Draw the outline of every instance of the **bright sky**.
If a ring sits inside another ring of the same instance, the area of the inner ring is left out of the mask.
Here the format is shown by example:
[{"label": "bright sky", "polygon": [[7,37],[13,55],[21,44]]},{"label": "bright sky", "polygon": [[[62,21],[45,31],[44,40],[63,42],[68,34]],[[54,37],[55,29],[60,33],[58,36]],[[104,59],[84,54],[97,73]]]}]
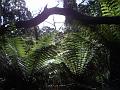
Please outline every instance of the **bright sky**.
[{"label": "bright sky", "polygon": [[[55,6],[59,7],[63,7],[63,3],[61,2],[64,0],[24,0],[26,1],[26,5],[31,12],[32,12],[33,16],[35,16],[41,12],[42,10],[43,12],[44,7],[47,5],[48,8],[55,7]],[[49,19],[47,19],[42,23],[38,26],[41,28],[44,26],[49,26],[53,28],[55,28],[54,25],[55,24],[57,30],[61,29],[59,28],[63,29],[60,27],[64,27],[65,17],[66,16],[58,15],[52,15],[47,18]],[[77,3],[79,3],[83,0],[76,0]],[[54,23],[55,22],[57,23]]]},{"label": "bright sky", "polygon": [[[64,6],[63,5],[62,2],[58,2],[61,0],[24,0],[26,1],[26,5],[31,12],[32,12],[33,16],[35,16],[41,12],[39,11],[43,11],[44,7],[47,5],[48,8],[55,7],[55,6],[60,7]],[[65,17],[61,15],[52,15],[47,18],[49,19],[47,19],[42,23],[39,25],[40,28],[44,26],[47,26],[54,27],[54,22],[56,22],[55,25],[58,31],[60,27],[63,26],[64,26]]]}]

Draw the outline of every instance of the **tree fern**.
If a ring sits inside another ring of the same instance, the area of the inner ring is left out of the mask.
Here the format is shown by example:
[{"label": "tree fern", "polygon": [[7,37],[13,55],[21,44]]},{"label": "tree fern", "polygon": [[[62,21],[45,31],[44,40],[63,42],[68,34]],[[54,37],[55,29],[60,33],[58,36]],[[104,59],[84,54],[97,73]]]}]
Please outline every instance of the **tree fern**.
[{"label": "tree fern", "polygon": [[[96,42],[98,42],[96,37],[96,40],[94,36],[93,38],[94,35],[95,34],[86,30],[85,31],[83,26],[82,29],[83,30],[76,32],[78,33],[74,32],[73,32],[66,34],[64,41],[63,42],[65,43],[62,43],[63,47],[63,50],[67,51],[63,54],[64,62],[68,65],[69,69],[70,67],[72,72],[80,74],[80,73],[84,72],[84,70],[88,62],[90,62],[94,56],[95,52],[95,48],[99,46],[99,43]],[[89,28],[84,28],[87,29],[91,29]]]},{"label": "tree fern", "polygon": [[[63,51],[62,58],[63,61],[73,74],[74,74],[76,78],[77,79],[73,78],[80,83],[85,82],[86,82],[90,85],[92,85],[97,88],[97,86],[95,86],[94,82],[101,82],[101,86],[103,82],[103,76],[107,73],[105,72],[109,71],[108,66],[109,66],[108,64],[109,54],[103,43],[101,35],[96,32],[95,33],[96,27],[97,26],[91,25],[81,25],[80,23],[76,23],[74,20],[75,23],[67,27],[65,32],[64,37],[61,41],[61,45],[62,49],[61,51]],[[102,60],[101,60],[97,58],[102,58]],[[106,64],[108,65],[103,65],[103,63]],[[101,71],[101,67],[102,69],[104,71]],[[102,53],[105,52],[104,54]],[[100,53],[97,53],[98,52]],[[106,53],[108,54],[105,54]]]}]

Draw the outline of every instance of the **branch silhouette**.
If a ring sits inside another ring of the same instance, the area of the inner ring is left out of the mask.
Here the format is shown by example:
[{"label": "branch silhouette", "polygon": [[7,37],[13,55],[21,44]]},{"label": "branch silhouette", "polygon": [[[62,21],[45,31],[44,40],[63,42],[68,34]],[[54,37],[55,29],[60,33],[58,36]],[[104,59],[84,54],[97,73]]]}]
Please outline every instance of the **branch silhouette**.
[{"label": "branch silhouette", "polygon": [[33,27],[41,23],[45,20],[51,15],[56,14],[67,16],[75,20],[79,21],[84,24],[120,24],[120,16],[113,16],[109,17],[107,16],[95,17],[84,15],[80,13],[69,8],[61,8],[56,7],[52,8],[48,8],[44,9],[44,11],[40,14],[38,14],[35,18],[25,21],[21,21],[15,22],[16,29],[17,28],[28,28]]}]

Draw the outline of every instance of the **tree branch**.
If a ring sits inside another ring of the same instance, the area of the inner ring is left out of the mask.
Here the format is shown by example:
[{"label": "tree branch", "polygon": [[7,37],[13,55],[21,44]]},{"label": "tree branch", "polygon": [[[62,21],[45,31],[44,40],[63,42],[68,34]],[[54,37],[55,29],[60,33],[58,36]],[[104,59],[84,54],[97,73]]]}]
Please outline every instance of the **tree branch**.
[{"label": "tree branch", "polygon": [[40,14],[34,18],[30,20],[25,21],[21,21],[15,22],[15,23],[16,28],[29,28],[37,25],[41,23],[45,20],[51,15],[56,14],[62,15],[70,17],[75,20],[77,20],[84,24],[120,24],[120,16],[113,16],[109,17],[103,16],[99,17],[95,17],[84,15],[80,13],[69,8],[59,8],[56,7],[52,8],[48,8],[44,9],[44,11]]}]

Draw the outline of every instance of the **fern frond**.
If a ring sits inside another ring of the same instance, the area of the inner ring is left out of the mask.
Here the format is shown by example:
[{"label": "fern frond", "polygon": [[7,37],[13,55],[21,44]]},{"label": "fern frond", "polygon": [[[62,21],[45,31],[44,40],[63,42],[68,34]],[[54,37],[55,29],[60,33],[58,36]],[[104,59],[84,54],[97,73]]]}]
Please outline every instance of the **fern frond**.
[{"label": "fern frond", "polygon": [[118,0],[100,0],[101,4],[102,15],[105,16],[119,16],[120,14],[120,7],[119,9],[120,5],[120,1]]},{"label": "fern frond", "polygon": [[[83,34],[82,32],[79,32],[75,33],[69,33],[67,37],[64,41],[65,42],[61,44],[63,45],[63,50],[67,51],[64,53],[63,54],[64,61],[70,69],[70,70],[76,74],[79,74],[83,72],[85,67],[84,68],[85,64],[85,62],[86,64],[88,59],[87,57],[86,59],[87,55],[90,55],[90,53],[88,54],[89,50],[90,47],[87,46],[91,45],[87,42],[85,41],[90,37],[87,37],[86,33]],[[82,34],[83,36],[83,37],[81,36]],[[86,35],[86,39],[85,37]]]},{"label": "fern frond", "polygon": [[8,45],[4,47],[6,47],[6,52],[10,55],[16,55],[20,57],[25,57],[26,53],[25,51],[26,51],[25,45],[25,41],[21,39],[23,38],[20,37],[16,37],[12,38],[8,38]]},{"label": "fern frond", "polygon": [[38,66],[36,67],[41,66],[43,65],[45,61],[47,61],[51,59],[54,59],[57,54],[58,51],[57,50],[56,46],[52,45],[44,47],[43,47],[39,49],[36,49],[33,55],[31,56],[33,56],[33,60],[35,60],[36,61]]},{"label": "fern frond", "polygon": [[33,74],[33,73],[38,71],[44,66],[45,62],[46,62],[51,59],[54,59],[55,58],[57,54],[57,50],[56,46],[52,45],[48,45],[50,46],[46,46],[39,48],[38,48],[25,58],[22,60],[22,63],[26,68],[29,74]]}]

